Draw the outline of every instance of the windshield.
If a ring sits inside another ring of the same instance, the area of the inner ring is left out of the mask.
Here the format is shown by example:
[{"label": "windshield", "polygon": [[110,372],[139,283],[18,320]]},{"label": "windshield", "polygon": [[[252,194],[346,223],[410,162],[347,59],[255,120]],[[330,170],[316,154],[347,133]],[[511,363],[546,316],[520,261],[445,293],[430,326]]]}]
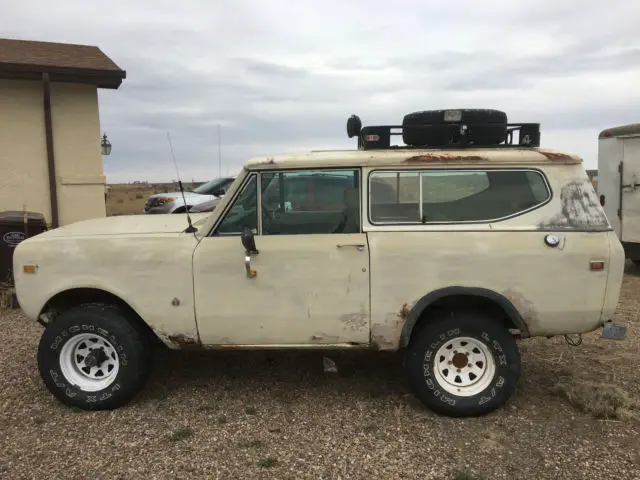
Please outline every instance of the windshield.
[{"label": "windshield", "polygon": [[202,194],[206,195],[210,195],[221,187],[225,187],[229,184],[231,179],[227,178],[219,178],[208,182],[193,190],[194,193]]}]

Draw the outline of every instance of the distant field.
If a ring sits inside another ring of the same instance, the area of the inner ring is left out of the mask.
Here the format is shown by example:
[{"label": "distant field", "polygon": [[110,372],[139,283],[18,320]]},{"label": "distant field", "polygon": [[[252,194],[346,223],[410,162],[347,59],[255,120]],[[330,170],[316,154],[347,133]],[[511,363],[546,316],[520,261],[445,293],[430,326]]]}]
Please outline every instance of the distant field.
[{"label": "distant field", "polygon": [[[144,205],[150,195],[163,192],[176,191],[178,188],[177,184],[167,183],[160,183],[152,184],[114,184],[108,185],[107,190],[106,206],[107,216],[139,214],[143,213]],[[191,190],[201,184],[183,183],[185,190]]]}]

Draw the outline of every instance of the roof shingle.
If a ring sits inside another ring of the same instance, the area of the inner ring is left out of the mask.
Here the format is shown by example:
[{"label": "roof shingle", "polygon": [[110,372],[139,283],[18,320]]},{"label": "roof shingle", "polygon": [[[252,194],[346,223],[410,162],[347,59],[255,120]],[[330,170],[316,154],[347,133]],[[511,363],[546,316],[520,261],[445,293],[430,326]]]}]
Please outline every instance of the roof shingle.
[{"label": "roof shingle", "polygon": [[[21,75],[27,73],[48,73],[54,75],[63,75],[60,81],[64,81],[70,75],[77,76],[79,82],[82,76],[87,76],[88,83],[96,83],[107,88],[117,88],[123,78],[126,78],[126,72],[123,70],[97,47],[93,46],[48,42],[8,39],[0,39],[0,77],[22,78]],[[108,76],[111,81],[103,82],[99,76]]]}]

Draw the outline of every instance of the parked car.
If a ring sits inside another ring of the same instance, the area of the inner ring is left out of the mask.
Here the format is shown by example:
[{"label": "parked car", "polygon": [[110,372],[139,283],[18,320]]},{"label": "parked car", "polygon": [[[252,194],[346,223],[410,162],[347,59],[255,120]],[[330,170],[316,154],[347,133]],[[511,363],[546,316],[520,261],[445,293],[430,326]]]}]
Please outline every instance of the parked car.
[{"label": "parked car", "polygon": [[184,191],[184,200],[180,191],[155,194],[150,196],[145,205],[144,212],[150,214],[184,213],[191,210],[192,207],[207,202],[216,201],[222,198],[235,177],[222,177],[210,181],[191,191]]},{"label": "parked car", "polygon": [[144,386],[151,369],[151,343],[160,342],[172,349],[362,349],[403,353],[405,373],[414,395],[427,407],[446,416],[478,416],[500,408],[513,396],[521,373],[518,339],[587,333],[601,328],[603,339],[624,339],[627,328],[614,321],[624,270],[624,251],[604,212],[578,155],[539,147],[539,124],[508,124],[493,116],[466,111],[414,113],[404,127],[406,147],[389,146],[391,126],[362,127],[357,118],[348,120],[348,135],[358,137],[359,148],[250,159],[213,212],[191,215],[190,227],[185,216],[118,216],[85,221],[58,228],[24,240],[15,248],[14,267],[17,296],[25,315],[45,326],[38,348],[38,365],[44,385],[63,403],[83,409],[112,409],[127,404]]},{"label": "parked car", "polygon": [[[342,205],[342,197],[334,195],[336,189],[340,191],[350,187],[353,183],[351,179],[343,175],[329,174],[319,175],[310,176],[287,176],[282,183],[285,189],[282,195],[287,198],[285,205],[287,211],[296,211],[330,209],[340,209]],[[264,191],[263,196],[268,202],[280,203],[280,181],[270,184]],[[212,212],[222,199],[217,198],[192,207],[189,212]]]}]

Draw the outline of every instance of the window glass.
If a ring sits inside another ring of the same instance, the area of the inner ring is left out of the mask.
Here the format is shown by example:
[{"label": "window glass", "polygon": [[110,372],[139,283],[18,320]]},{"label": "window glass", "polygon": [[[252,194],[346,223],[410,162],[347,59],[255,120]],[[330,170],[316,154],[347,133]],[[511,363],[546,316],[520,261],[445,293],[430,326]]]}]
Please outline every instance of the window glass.
[{"label": "window glass", "polygon": [[[494,220],[514,215],[535,207],[547,201],[550,195],[546,182],[540,172],[520,170],[493,171],[489,170],[476,170],[474,171],[450,171],[396,172],[373,172],[370,177],[371,199],[370,210],[371,220],[375,223],[406,223],[477,222]],[[391,178],[396,182],[391,192],[384,192],[375,185],[388,182]],[[411,204],[411,209],[401,199],[410,197],[415,198],[416,191],[419,199]],[[396,201],[388,200],[393,194],[397,197]],[[422,219],[418,209],[422,202]],[[422,185],[421,199],[418,178]],[[415,177],[404,177],[404,183],[402,175],[414,175]],[[413,183],[409,179],[414,178]]]},{"label": "window glass", "polygon": [[232,206],[226,213],[224,218],[216,230],[216,234],[223,235],[229,235],[240,234],[246,226],[257,233],[258,220],[257,209],[257,177],[254,173],[245,185],[235,200]]},{"label": "window glass", "polygon": [[370,178],[370,199],[372,222],[388,223],[398,223],[415,222],[419,217],[420,175],[419,172],[373,172]]},{"label": "window glass", "polygon": [[422,174],[423,198],[423,203],[441,203],[452,202],[476,194],[489,188],[489,180],[486,172],[468,172],[432,172]]},{"label": "window glass", "polygon": [[360,231],[359,176],[356,170],[345,171],[339,170],[333,171],[320,170],[316,171],[284,172],[263,173],[261,177],[262,189],[262,235],[299,234],[356,233]]}]

